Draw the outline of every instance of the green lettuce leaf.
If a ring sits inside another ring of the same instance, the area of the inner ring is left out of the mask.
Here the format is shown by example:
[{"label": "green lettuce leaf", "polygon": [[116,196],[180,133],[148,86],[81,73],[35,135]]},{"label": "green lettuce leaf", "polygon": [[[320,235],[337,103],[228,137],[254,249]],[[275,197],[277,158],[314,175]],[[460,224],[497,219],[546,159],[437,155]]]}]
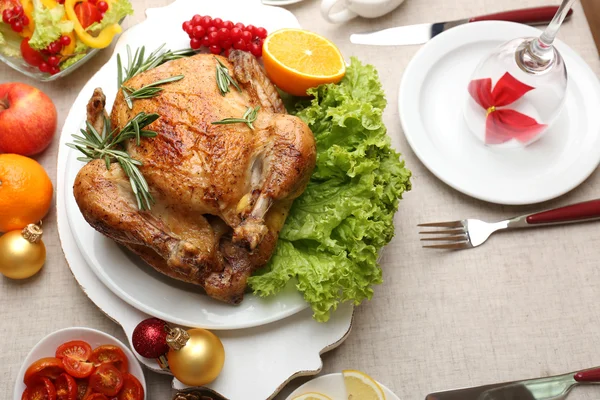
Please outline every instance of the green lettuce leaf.
[{"label": "green lettuce leaf", "polygon": [[8,25],[0,23],[0,53],[6,57],[21,58],[20,43],[22,39],[17,33],[12,31]]},{"label": "green lettuce leaf", "polygon": [[75,54],[75,55],[68,58],[59,65],[60,69],[60,70],[64,70],[68,68],[73,65],[86,56],[86,54],[85,53],[81,53],[79,54]]},{"label": "green lettuce leaf", "polygon": [[277,248],[268,265],[249,279],[249,285],[258,296],[271,296],[283,289],[289,280],[295,280],[297,288],[312,308],[314,319],[325,322],[341,303],[350,301],[357,305],[373,296],[373,286],[382,282],[382,272],[378,263],[379,252],[394,236],[393,218],[404,192],[411,189],[411,173],[400,158],[400,154],[393,150],[382,117],[386,102],[377,71],[353,57],[344,78],[339,84],[323,85],[310,91],[314,100],[296,102],[293,112],[308,124],[315,136],[317,147],[317,163],[309,184],[303,194],[294,202],[280,235]]},{"label": "green lettuce leaf", "polygon": [[88,46],[76,38],[76,42],[74,50],[73,55],[69,57],[65,60],[59,65],[60,69],[62,70],[66,69],[76,63],[87,55]]},{"label": "green lettuce leaf", "polygon": [[86,53],[88,49],[87,45],[85,45],[82,41],[77,38],[76,40],[76,44],[74,49],[74,53],[77,54],[82,53]]},{"label": "green lettuce leaf", "polygon": [[74,28],[73,21],[61,20],[65,14],[65,9],[63,5],[58,4],[54,8],[50,9],[44,7],[40,0],[33,0],[34,8],[33,13],[33,17],[35,24],[35,29],[31,38],[29,44],[33,49],[40,50],[47,48],[49,44],[58,39],[62,34],[71,32]]},{"label": "green lettuce leaf", "polygon": [[109,3],[109,8],[106,12],[103,18],[99,23],[97,22],[89,26],[87,30],[91,32],[99,32],[107,26],[117,23],[128,15],[133,15],[134,11],[132,6],[129,0],[117,0]]}]

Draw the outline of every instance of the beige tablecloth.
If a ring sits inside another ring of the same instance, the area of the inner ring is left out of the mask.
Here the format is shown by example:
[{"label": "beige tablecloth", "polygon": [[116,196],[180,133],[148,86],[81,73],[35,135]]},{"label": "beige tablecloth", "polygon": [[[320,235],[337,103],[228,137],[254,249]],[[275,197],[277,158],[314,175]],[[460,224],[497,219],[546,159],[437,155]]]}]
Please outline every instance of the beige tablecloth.
[{"label": "beige tablecloth", "polygon": [[[385,121],[396,146],[402,152],[413,175],[413,191],[405,195],[397,215],[397,233],[383,260],[385,283],[376,289],[374,299],[357,310],[353,333],[341,347],[325,355],[323,373],[355,368],[366,371],[392,389],[403,400],[416,400],[435,390],[552,374],[600,365],[600,261],[600,235],[597,224],[577,225],[498,235],[488,244],[478,249],[448,254],[421,250],[418,238],[416,223],[473,216],[489,219],[509,217],[538,207],[505,207],[474,200],[455,191],[437,180],[414,155],[401,132],[397,108],[398,87],[405,67],[419,47],[378,48],[351,46],[347,36],[352,32],[412,23],[451,19],[521,7],[560,3],[556,0],[409,0],[391,14],[376,20],[354,20],[343,25],[330,25],[320,17],[318,0],[307,0],[289,8],[304,27],[334,39],[346,57],[355,55],[377,66],[390,103],[385,112]],[[19,283],[0,277],[0,399],[11,399],[15,377],[24,357],[40,338],[57,329],[72,326],[87,326],[103,330],[125,340],[121,329],[103,315],[81,291],[70,273],[62,253],[56,229],[56,214],[52,210],[44,225],[48,256],[45,269],[33,278]],[[58,109],[60,127],[79,89],[107,59],[112,51],[104,51],[67,79],[55,83],[39,84],[0,64],[0,82],[21,81],[36,85],[52,97]],[[577,2],[573,19],[562,28],[559,36],[587,61],[596,74],[600,74],[600,61],[581,7]],[[577,189],[543,207],[600,197],[600,174],[596,173]],[[149,400],[166,400],[171,398],[170,378],[147,372]],[[136,15],[127,21],[128,26],[143,20],[145,8],[167,4],[169,0],[134,0]],[[57,140],[39,159],[56,183]],[[600,388],[583,388],[573,391],[572,400],[600,398]],[[298,378],[286,387],[280,398],[304,381]]]}]

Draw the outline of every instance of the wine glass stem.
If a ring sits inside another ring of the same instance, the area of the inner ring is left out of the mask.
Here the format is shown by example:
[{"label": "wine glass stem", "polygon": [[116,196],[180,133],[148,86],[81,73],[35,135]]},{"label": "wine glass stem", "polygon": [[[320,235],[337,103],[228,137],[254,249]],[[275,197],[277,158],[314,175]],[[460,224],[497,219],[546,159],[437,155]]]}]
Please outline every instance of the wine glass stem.
[{"label": "wine glass stem", "polygon": [[557,12],[552,20],[540,37],[535,43],[532,50],[536,53],[541,56],[551,50],[552,45],[561,26],[569,11],[576,0],[563,0]]}]

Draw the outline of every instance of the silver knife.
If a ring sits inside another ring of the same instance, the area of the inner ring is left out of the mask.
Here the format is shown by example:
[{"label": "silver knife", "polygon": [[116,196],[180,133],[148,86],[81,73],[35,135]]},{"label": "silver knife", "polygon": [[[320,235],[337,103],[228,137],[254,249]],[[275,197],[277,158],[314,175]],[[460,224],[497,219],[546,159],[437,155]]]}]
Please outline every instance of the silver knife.
[{"label": "silver knife", "polygon": [[573,387],[578,384],[587,384],[600,383],[600,367],[554,376],[541,378],[495,384],[469,388],[451,390],[442,392],[432,393],[426,396],[426,400],[560,400],[565,398]]},{"label": "silver knife", "polygon": [[[551,21],[558,9],[557,5],[541,7],[522,9],[491,14],[464,19],[445,22],[429,23],[396,27],[368,33],[354,34],[350,35],[350,41],[355,44],[388,46],[399,45],[411,45],[422,44],[428,41],[437,35],[453,27],[464,24],[473,22],[494,20],[507,21],[533,25],[547,24]],[[573,10],[571,9],[566,17],[569,18],[572,14]]]}]

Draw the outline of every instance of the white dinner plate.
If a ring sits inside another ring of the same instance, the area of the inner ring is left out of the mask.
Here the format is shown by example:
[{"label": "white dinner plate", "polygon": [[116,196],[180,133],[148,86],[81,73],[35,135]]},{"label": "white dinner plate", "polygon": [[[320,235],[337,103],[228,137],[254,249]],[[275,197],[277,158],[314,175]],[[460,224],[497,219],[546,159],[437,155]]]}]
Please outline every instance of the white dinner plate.
[{"label": "white dinner plate", "polygon": [[[240,305],[234,306],[214,300],[205,295],[199,287],[169,278],[159,273],[131,253],[96,231],[84,220],[75,201],[72,190],[76,175],[83,165],[77,158],[81,154],[69,148],[65,178],[65,194],[69,224],[79,247],[87,262],[98,277],[113,293],[139,310],[172,323],[190,327],[200,327],[208,329],[237,329],[258,326],[282,319],[307,308],[307,304],[291,284],[278,295],[268,298],[260,298],[248,293]],[[79,107],[70,111],[61,134],[69,137],[83,126],[86,112],[85,105],[96,87],[102,87],[107,98],[107,109],[111,108],[116,94],[117,70],[116,53],[126,54],[126,44],[134,50],[145,45],[147,53],[166,42],[166,48],[174,50],[189,47],[189,39],[181,28],[182,23],[196,13],[264,27],[270,32],[286,27],[299,27],[298,22],[292,14],[281,8],[263,6],[257,3],[239,3],[234,7],[226,6],[220,2],[195,2],[189,7],[168,7],[157,10],[148,10],[148,20],[124,32],[117,42],[114,53],[110,59],[83,88],[75,103]]]},{"label": "white dinner plate", "polygon": [[[329,397],[333,400],[347,400],[348,396],[345,389],[343,377],[341,373],[331,373],[333,374],[324,375],[311,380],[307,382],[295,390],[286,400],[290,400],[300,395],[312,392],[317,392],[325,395]],[[383,390],[387,400],[399,400],[399,398],[388,388],[379,382],[377,382]]]},{"label": "white dinner plate", "polygon": [[600,161],[600,82],[584,60],[558,39],[555,44],[565,61],[569,77],[567,96],[564,109],[555,124],[539,141],[525,148],[505,151],[486,147],[469,131],[463,119],[461,108],[469,80],[478,63],[496,47],[511,39],[524,36],[537,36],[542,32],[530,26],[500,21],[484,21],[455,27],[437,36],[420,49],[404,71],[399,94],[399,112],[404,133],[415,154],[431,172],[448,185],[472,197],[495,203],[516,205],[537,203],[558,197],[578,186],[596,169]]}]

